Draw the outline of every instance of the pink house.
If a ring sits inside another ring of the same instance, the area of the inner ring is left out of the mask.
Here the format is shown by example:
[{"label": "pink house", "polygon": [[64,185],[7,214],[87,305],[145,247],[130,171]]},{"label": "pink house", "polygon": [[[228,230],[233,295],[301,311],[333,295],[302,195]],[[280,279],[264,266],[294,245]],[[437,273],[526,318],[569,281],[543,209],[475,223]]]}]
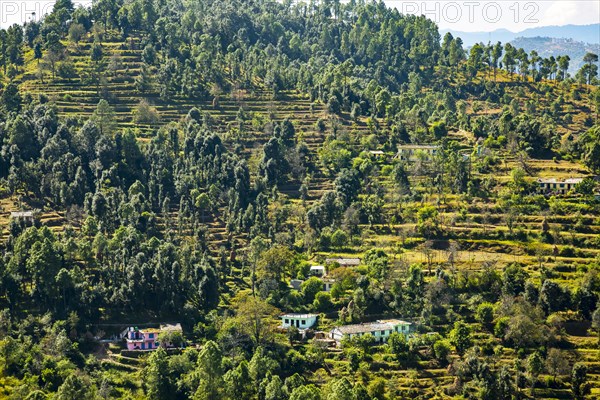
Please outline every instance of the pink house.
[{"label": "pink house", "polygon": [[165,333],[164,337],[170,341],[162,344],[162,346],[167,348],[178,347],[184,347],[181,324],[176,323],[174,324],[161,324],[160,329],[154,328],[148,328],[140,329],[137,327],[129,327],[123,332],[127,347],[128,350],[154,350],[161,346],[159,342],[159,333]]},{"label": "pink house", "polygon": [[161,331],[155,328],[139,329],[136,327],[129,327],[126,336],[127,350],[151,350],[155,349],[159,347],[158,336]]}]

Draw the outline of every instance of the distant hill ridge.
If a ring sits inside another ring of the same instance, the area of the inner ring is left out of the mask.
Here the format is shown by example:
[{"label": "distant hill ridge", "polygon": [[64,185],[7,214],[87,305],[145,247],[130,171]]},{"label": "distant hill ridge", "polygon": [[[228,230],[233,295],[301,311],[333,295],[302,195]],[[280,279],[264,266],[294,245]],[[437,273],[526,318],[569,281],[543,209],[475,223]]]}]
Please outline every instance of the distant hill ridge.
[{"label": "distant hill ridge", "polygon": [[506,29],[500,29],[489,32],[467,32],[445,29],[440,31],[442,36],[447,32],[451,32],[455,36],[461,37],[465,46],[472,46],[473,44],[481,42],[486,43],[489,41],[494,42],[500,41],[503,43],[510,42],[518,38],[522,38],[543,37],[571,39],[578,42],[593,44],[600,44],[600,24],[591,24],[589,25],[572,25],[539,27],[527,29],[520,32],[513,32]]},{"label": "distant hill ridge", "polygon": [[528,52],[536,50],[540,56],[546,58],[552,56],[556,57],[562,55],[568,55],[571,59],[568,72],[573,75],[584,65],[583,58],[587,52],[591,52],[596,54],[600,54],[600,44],[594,44],[586,43],[568,38],[536,37],[519,37],[511,41],[512,45],[518,48],[522,48]]}]

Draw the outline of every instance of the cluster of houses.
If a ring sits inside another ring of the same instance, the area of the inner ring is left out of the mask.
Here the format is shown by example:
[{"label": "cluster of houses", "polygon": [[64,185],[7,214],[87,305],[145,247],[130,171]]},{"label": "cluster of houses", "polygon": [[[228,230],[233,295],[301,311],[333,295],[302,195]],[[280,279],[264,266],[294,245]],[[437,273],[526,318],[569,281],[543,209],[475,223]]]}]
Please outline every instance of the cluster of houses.
[{"label": "cluster of houses", "polygon": [[[327,333],[319,331],[315,337],[339,346],[342,340],[349,339],[367,334],[371,334],[377,343],[385,343],[390,335],[395,332],[403,334],[407,336],[412,332],[412,323],[397,319],[388,319],[386,320],[379,320],[374,322],[340,326]],[[306,332],[315,326],[318,318],[318,314],[310,313],[289,313],[281,316],[281,328],[286,329],[293,327],[299,330],[303,338],[306,337]],[[327,278],[327,268],[323,265],[315,265],[310,267],[309,275],[321,278],[323,282],[323,291],[329,292],[336,280]],[[337,265],[345,267],[354,267],[360,265],[362,259],[358,258],[327,258],[325,261],[326,265]],[[290,286],[299,291],[304,280],[295,279],[291,279]]]},{"label": "cluster of houses", "polygon": [[[321,337],[326,338],[338,345],[344,340],[371,334],[377,343],[385,343],[392,333],[399,333],[408,336],[413,332],[413,324],[399,319],[386,319],[373,322],[340,326],[336,327],[328,333],[321,333]],[[162,333],[169,333],[182,334],[182,328],[180,323],[174,324],[161,324],[159,328],[146,328],[130,327],[121,333],[121,337],[125,339],[127,349],[135,351],[155,350],[160,347],[172,347],[180,345],[173,343],[161,343],[159,337],[171,337]],[[420,145],[408,144],[399,146],[395,158],[407,162],[425,161],[432,162],[440,150],[438,145]],[[565,195],[575,190],[576,186],[582,182],[584,178],[570,178],[566,179],[552,178],[537,179],[538,192],[544,194]],[[305,332],[315,326],[318,318],[318,314],[304,313],[290,313],[281,316],[281,326],[285,329],[293,327]],[[336,280],[327,277],[327,269],[325,265],[315,265],[310,267],[309,275],[319,277],[323,282],[323,291],[330,292]],[[28,224],[33,224],[39,215],[39,210],[29,210],[11,212],[11,219]],[[338,265],[344,267],[354,267],[360,265],[361,260],[357,258],[329,258],[325,260],[326,265]],[[296,279],[291,279],[290,286],[299,291],[304,280]],[[376,158],[385,157],[385,152],[378,150],[373,150],[369,153]],[[477,143],[476,152],[478,156],[484,153],[481,138]]]},{"label": "cluster of houses", "polygon": [[[326,338],[338,344],[344,339],[370,334],[380,343],[385,343],[390,335],[394,332],[401,333],[408,336],[413,332],[411,323],[398,319],[388,319],[367,323],[339,326],[325,334],[321,333],[321,337]],[[395,158],[407,162],[425,161],[432,162],[440,150],[438,145],[416,145],[410,144],[398,146],[398,151]],[[571,193],[584,178],[573,178],[565,179],[551,178],[549,179],[538,179],[538,192],[545,194],[565,195]],[[281,326],[285,329],[292,327],[299,329],[304,337],[304,331],[316,326],[318,314],[305,313],[301,314],[292,313],[281,316],[282,321]],[[323,281],[323,291],[329,292],[336,281],[327,277],[327,268],[321,264],[310,267],[310,275],[320,277]],[[357,258],[330,258],[326,260],[326,264],[335,264],[346,267],[358,266],[361,260]],[[485,155],[485,150],[481,139],[477,141],[476,156]],[[292,288],[300,290],[303,280],[293,279],[290,284]],[[377,158],[385,156],[384,152],[373,150],[368,153]],[[462,155],[467,159],[471,155]]]},{"label": "cluster of houses", "polygon": [[[338,347],[344,339],[350,339],[368,334],[372,335],[376,343],[386,343],[389,337],[393,333],[399,333],[408,336],[413,333],[412,323],[398,319],[387,319],[366,323],[345,325],[336,327],[326,334],[320,336],[332,340]],[[302,332],[315,326],[318,318],[317,314],[288,313],[281,316],[281,327],[285,329],[295,327]]]},{"label": "cluster of houses", "polygon": [[[398,319],[386,319],[373,322],[340,326],[335,328],[329,332],[317,332],[315,338],[329,342],[329,344],[338,346],[345,339],[350,339],[364,335],[371,334],[377,343],[385,343],[391,334],[395,332],[403,334],[407,336],[413,332],[411,323]],[[281,316],[281,328],[286,329],[293,327],[298,329],[304,339],[306,336],[306,332],[315,326],[318,318],[318,314],[310,313],[288,313]],[[327,278],[327,268],[323,265],[315,265],[310,267],[309,275],[321,278],[323,282],[323,291],[329,292],[336,280]],[[361,262],[360,258],[327,258],[325,261],[326,265],[337,265],[347,267],[354,267],[360,265]],[[290,283],[291,287],[299,291],[304,280],[293,279]]]},{"label": "cluster of houses", "polygon": [[[344,339],[350,339],[368,334],[372,335],[376,343],[384,344],[392,333],[399,333],[408,337],[414,332],[412,323],[398,319],[387,319],[365,323],[347,325],[336,327],[329,332],[319,332],[314,338],[327,341],[332,345],[339,346]],[[163,333],[183,333],[181,325],[177,324],[161,324],[159,328],[148,328],[128,327],[121,335],[125,341],[127,350],[132,351],[152,351],[160,347],[167,348],[180,347],[184,344],[165,342],[161,342],[161,339],[171,337]],[[305,333],[316,325],[319,314],[309,313],[289,313],[281,316],[281,326],[284,330],[295,326],[305,338]]]}]

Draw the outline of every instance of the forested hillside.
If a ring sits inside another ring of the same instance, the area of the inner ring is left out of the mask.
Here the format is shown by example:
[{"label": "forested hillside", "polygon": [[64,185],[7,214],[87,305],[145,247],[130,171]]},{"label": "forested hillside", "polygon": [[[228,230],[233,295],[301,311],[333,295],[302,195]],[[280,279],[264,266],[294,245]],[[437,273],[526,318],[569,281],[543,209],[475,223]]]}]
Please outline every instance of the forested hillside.
[{"label": "forested hillside", "polygon": [[[466,52],[460,38],[439,35],[436,25],[425,17],[404,16],[380,2],[354,1],[283,2],[269,1],[98,0],[91,8],[75,8],[70,0],[60,0],[43,20],[0,30],[0,388],[0,398],[21,399],[349,399],[442,398],[517,399],[534,398],[581,399],[600,397],[600,196],[597,175],[600,171],[600,97],[597,54],[587,53],[577,74],[569,74],[569,57],[544,57],[507,44],[477,44]],[[330,330],[350,324],[395,319],[411,322],[411,334],[392,333],[386,343],[369,334],[332,344]],[[183,326],[183,337],[160,333],[158,350],[125,350],[125,340],[112,340],[127,327],[154,327],[176,321]],[[281,327],[283,313],[318,314],[317,325],[308,331]],[[314,265],[325,266],[325,278],[310,274]],[[360,260],[347,266],[345,258]]]}]

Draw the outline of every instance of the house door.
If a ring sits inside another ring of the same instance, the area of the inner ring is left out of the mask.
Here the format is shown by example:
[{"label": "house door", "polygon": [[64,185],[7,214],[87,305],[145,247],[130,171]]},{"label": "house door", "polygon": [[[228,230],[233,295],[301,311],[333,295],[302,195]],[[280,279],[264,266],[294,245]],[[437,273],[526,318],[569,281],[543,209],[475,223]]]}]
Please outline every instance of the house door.
[{"label": "house door", "polygon": [[141,345],[141,349],[144,350],[145,350],[145,343],[142,343]]}]

